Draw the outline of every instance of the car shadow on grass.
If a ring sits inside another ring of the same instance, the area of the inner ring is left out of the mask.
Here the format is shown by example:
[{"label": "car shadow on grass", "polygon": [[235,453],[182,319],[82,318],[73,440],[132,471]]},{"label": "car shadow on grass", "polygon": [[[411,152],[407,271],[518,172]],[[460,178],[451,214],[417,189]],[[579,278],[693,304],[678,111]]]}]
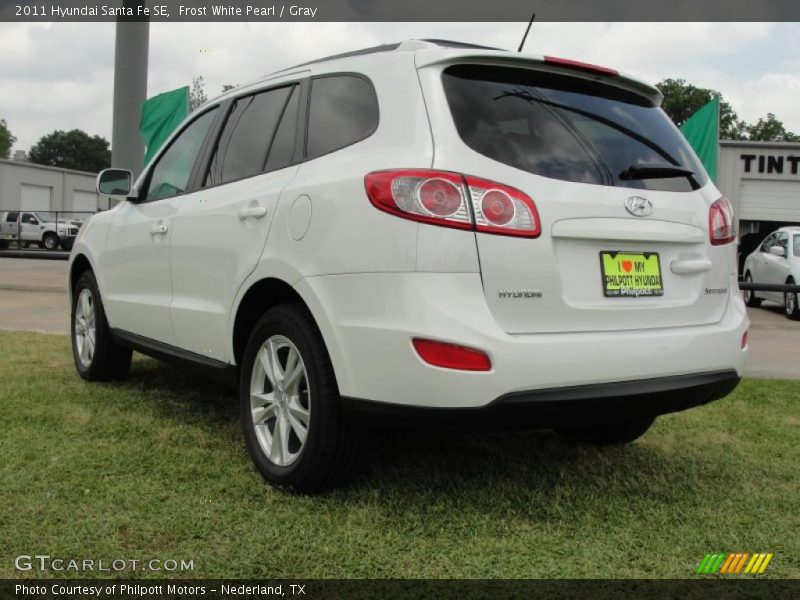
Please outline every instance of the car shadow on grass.
[{"label": "car shadow on grass", "polygon": [[[498,511],[498,497],[503,497],[503,511],[518,510],[527,514],[534,503],[545,504],[544,513],[554,509],[553,498],[566,497],[572,505],[584,502],[593,507],[598,499],[618,496],[663,504],[686,500],[687,489],[699,492],[706,484],[703,478],[718,466],[701,451],[683,450],[659,443],[658,422],[656,428],[637,442],[626,446],[600,448],[572,442],[550,431],[540,430],[505,432],[375,432],[368,434],[361,468],[351,484],[330,494],[325,501],[349,505],[379,500],[384,510],[401,512],[430,509],[431,503],[459,504],[490,512]],[[185,423],[188,416],[203,427],[218,428],[223,425],[227,435],[238,435],[238,403],[234,392],[170,365],[147,359],[136,360],[127,379],[118,384],[145,396],[162,418]],[[736,476],[732,476],[730,493],[735,493]]]}]

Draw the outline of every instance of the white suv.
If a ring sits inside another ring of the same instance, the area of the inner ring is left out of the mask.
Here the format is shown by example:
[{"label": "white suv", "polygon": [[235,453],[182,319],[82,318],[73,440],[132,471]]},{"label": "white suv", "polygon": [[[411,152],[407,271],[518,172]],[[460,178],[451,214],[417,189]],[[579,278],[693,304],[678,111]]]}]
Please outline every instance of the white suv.
[{"label": "white suv", "polygon": [[109,169],[98,176],[99,192],[128,196],[114,209],[95,216],[83,226],[73,249],[69,271],[75,365],[84,379],[103,380],[125,376],[133,349],[199,369],[239,388],[243,434],[254,462],[267,481],[303,492],[321,491],[340,483],[353,471],[365,427],[407,424],[446,427],[466,419],[483,429],[509,425],[528,428],[551,427],[592,443],[625,443],[643,434],[657,416],[724,397],[738,384],[745,356],[748,321],[737,287],[734,222],[731,209],[659,105],[661,96],[655,88],[609,69],[550,57],[534,57],[443,41],[411,41],[327,58],[273,74],[208,102],[186,119],[131,188],[129,172]]}]

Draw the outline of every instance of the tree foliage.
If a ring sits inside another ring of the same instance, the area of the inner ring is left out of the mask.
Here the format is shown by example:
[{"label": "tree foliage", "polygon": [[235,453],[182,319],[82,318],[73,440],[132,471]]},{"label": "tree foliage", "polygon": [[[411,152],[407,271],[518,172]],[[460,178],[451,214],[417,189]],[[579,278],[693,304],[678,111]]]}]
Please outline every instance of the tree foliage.
[{"label": "tree foliage", "polygon": [[189,99],[190,111],[192,111],[206,102],[208,99],[205,89],[205,85],[203,76],[193,76]]},{"label": "tree foliage", "polygon": [[67,132],[58,130],[44,136],[30,149],[29,160],[34,163],[45,165],[91,172],[97,172],[110,166],[111,158],[110,144],[106,139],[100,136],[92,136],[81,130],[75,129]]},{"label": "tree foliage", "polygon": [[759,119],[757,123],[748,126],[749,139],[756,141],[786,141],[793,142],[800,141],[800,136],[796,134],[786,130],[784,124],[776,118],[773,113],[769,113],[764,117]]},{"label": "tree foliage", "polygon": [[17,139],[8,128],[5,120],[0,118],[0,158],[5,159],[9,159],[11,148]]},{"label": "tree foliage", "polygon": [[777,141],[799,141],[800,136],[786,130],[784,124],[776,118],[773,113],[769,113],[754,124],[748,124],[740,119],[729,103],[724,101],[722,94],[712,89],[696,87],[682,79],[665,79],[656,85],[664,96],[662,108],[679,128],[693,114],[704,105],[711,101],[713,96],[720,96],[720,138],[732,140]]},{"label": "tree foliage", "polygon": [[712,89],[696,87],[682,79],[666,79],[656,85],[665,97],[661,106],[679,128],[693,114],[703,106],[712,100],[713,96],[720,96],[720,138],[725,139],[739,140],[746,139],[746,125],[738,116],[729,103],[725,101],[720,93]]}]

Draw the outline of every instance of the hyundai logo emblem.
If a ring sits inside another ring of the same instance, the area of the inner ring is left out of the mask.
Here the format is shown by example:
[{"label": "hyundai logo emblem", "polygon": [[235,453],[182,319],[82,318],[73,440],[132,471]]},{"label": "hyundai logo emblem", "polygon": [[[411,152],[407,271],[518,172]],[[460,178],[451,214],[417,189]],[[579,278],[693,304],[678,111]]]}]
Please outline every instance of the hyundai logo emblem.
[{"label": "hyundai logo emblem", "polygon": [[638,217],[645,217],[651,215],[653,212],[653,204],[647,199],[640,196],[631,196],[626,200],[624,205],[626,210],[632,215]]}]

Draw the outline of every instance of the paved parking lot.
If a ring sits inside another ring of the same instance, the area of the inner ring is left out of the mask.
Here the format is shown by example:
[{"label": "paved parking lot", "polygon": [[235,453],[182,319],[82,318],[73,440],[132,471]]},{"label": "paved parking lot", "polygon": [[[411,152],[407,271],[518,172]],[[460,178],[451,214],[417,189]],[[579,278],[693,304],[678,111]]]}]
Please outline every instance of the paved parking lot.
[{"label": "paved parking lot", "polygon": [[[66,290],[66,262],[49,260],[0,258],[0,329],[11,330],[29,330],[65,334],[69,332],[69,312]],[[749,309],[751,324],[749,339],[750,349],[745,375],[755,377],[800,379],[800,322],[790,321],[782,313],[782,307],[766,302],[761,309]]]}]

